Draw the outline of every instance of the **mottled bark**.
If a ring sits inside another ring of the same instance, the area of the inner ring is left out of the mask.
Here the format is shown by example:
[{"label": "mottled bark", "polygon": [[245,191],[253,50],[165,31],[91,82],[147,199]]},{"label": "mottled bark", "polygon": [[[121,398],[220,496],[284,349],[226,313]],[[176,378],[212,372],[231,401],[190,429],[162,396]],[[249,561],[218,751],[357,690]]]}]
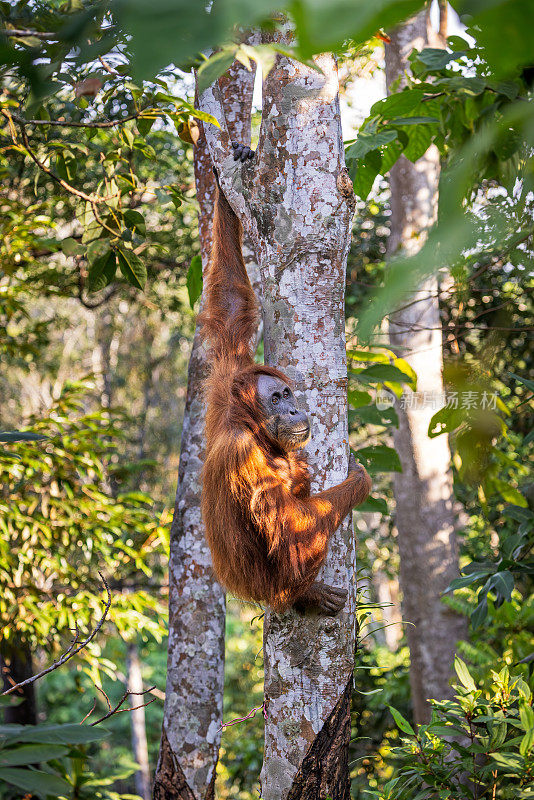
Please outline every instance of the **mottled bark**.
[{"label": "mottled bark", "polygon": [[[396,519],[400,556],[400,582],[403,595],[403,618],[410,623],[406,628],[411,660],[410,676],[415,718],[418,722],[428,721],[430,712],[428,698],[443,699],[452,695],[449,681],[457,641],[468,633],[465,620],[447,607],[439,597],[450,581],[458,575],[458,558],[455,534],[455,520],[449,445],[446,435],[431,440],[428,436],[429,422],[436,410],[431,399],[443,393],[443,360],[436,278],[428,279],[417,293],[402,302],[412,304],[390,316],[390,340],[392,348],[412,366],[418,377],[418,392],[425,402],[414,407],[398,408],[399,428],[395,435],[395,447],[401,460],[403,471],[395,476]],[[389,250],[391,255],[400,251],[411,255],[420,249],[435,218],[439,169],[439,159],[437,149],[432,147],[414,164],[402,157],[390,171],[392,220]],[[429,45],[428,15],[424,12],[391,33],[391,44],[386,45],[386,76],[388,87],[409,68],[408,57],[412,49]]]},{"label": "mottled bark", "polygon": [[349,797],[348,768],[348,750],[346,743],[350,736],[351,723],[350,708],[353,680],[351,675],[343,693],[329,717],[324,724],[307,753],[293,781],[287,800],[316,800],[329,797],[341,800]]},{"label": "mottled bark", "polygon": [[[205,353],[196,329],[188,372],[188,383],[181,442],[177,495],[171,533],[169,573],[169,631],[167,680],[162,738],[154,789],[155,800],[211,800],[214,796],[215,774],[219,748],[223,708],[225,605],[225,593],[213,577],[209,552],[205,539],[200,510],[200,478],[204,449],[204,409],[202,385],[206,372]],[[250,144],[250,119],[254,74],[236,63],[221,81],[221,92],[228,100],[227,115],[233,138]],[[211,244],[211,224],[215,187],[211,161],[201,123],[194,162],[199,214],[199,231],[203,270],[207,265]]]},{"label": "mottled bark", "polygon": [[[2,684],[4,691],[10,688],[16,683],[20,683],[33,675],[32,655],[29,645],[19,641],[15,638],[9,641],[3,641],[0,650],[0,667],[2,675]],[[23,698],[23,702],[17,705],[4,707],[4,722],[18,724],[37,724],[37,708],[35,688],[34,684],[29,684],[16,691],[12,697]]]},{"label": "mottled bark", "polygon": [[[344,326],[345,267],[354,205],[352,186],[345,169],[339,110],[337,68],[330,55],[317,58],[322,73],[280,56],[264,84],[262,129],[256,158],[246,166],[234,165],[216,86],[202,94],[202,108],[216,115],[223,127],[206,126],[206,134],[226,194],[255,243],[262,275],[265,361],[282,369],[294,380],[297,395],[312,419],[312,438],[308,451],[315,491],[342,481],[347,475],[347,381]],[[355,641],[355,558],[352,526],[347,519],[333,538],[322,577],[328,583],[350,590],[346,609],[333,619],[314,615],[298,616],[293,610],[279,616],[267,610],[264,623],[265,695],[267,716],[265,728],[265,756],[261,779],[263,800],[279,800],[331,796],[337,800],[349,797],[347,754],[349,734],[347,701],[338,705],[352,679]],[[315,754],[320,751],[320,768]]]}]

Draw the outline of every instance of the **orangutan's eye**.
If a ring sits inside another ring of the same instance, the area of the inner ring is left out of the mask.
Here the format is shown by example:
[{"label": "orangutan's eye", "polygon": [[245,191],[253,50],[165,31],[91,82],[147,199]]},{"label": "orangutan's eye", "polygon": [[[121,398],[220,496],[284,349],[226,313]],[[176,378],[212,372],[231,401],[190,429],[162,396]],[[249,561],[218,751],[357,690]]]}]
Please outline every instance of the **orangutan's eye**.
[{"label": "orangutan's eye", "polygon": [[277,405],[280,399],[280,394],[278,393],[274,393],[272,396],[271,401],[273,405]]},{"label": "orangutan's eye", "polygon": [[288,398],[290,396],[290,392],[288,388],[285,388],[283,392],[283,394],[284,398]]}]

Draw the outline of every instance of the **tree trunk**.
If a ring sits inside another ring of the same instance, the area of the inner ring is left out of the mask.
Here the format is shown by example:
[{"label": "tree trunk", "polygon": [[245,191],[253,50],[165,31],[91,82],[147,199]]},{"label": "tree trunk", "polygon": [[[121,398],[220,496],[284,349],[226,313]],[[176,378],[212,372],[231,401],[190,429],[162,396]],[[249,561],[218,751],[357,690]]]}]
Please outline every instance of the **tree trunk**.
[{"label": "tree trunk", "polygon": [[[346,261],[354,203],[352,185],[345,169],[338,100],[338,82],[335,62],[329,55],[317,58],[322,73],[280,56],[264,84],[262,129],[256,158],[244,167],[233,165],[225,127],[206,126],[206,133],[224,192],[254,239],[262,273],[265,361],[286,371],[294,382],[299,399],[312,418],[312,443],[307,447],[315,491],[345,480],[347,473],[347,381],[344,328],[344,294]],[[337,800],[349,800],[348,751],[350,732],[350,706],[355,644],[355,554],[352,524],[347,519],[332,539],[323,578],[327,583],[350,590],[346,609],[333,619],[315,615],[298,616],[293,610],[281,615],[267,611],[264,624],[265,692],[265,756],[262,774],[262,799],[267,800],[331,797]],[[215,86],[203,93],[201,108],[222,119]]]},{"label": "tree trunk", "polygon": [[[441,594],[451,580],[458,576],[458,558],[455,534],[455,518],[449,445],[446,435],[431,439],[427,436],[429,423],[443,394],[443,354],[436,278],[425,281],[416,295],[402,302],[412,304],[390,316],[390,341],[393,350],[408,361],[418,376],[418,400],[414,404],[410,389],[405,395],[405,403],[398,405],[399,429],[395,433],[395,445],[404,471],[395,475],[396,520],[400,555],[400,582],[403,595],[403,618],[408,624],[406,630],[411,660],[410,676],[415,719],[418,723],[428,721],[430,713],[428,698],[444,699],[451,696],[450,680],[456,642],[467,635],[467,622],[441,602]],[[408,254],[416,253],[423,245],[428,229],[435,219],[439,170],[439,157],[436,147],[432,147],[414,164],[402,156],[390,171],[392,221],[389,248],[390,255],[402,251]],[[409,68],[408,56],[413,48],[421,49],[429,44],[428,15],[423,12],[391,33],[391,44],[386,45],[386,79],[389,87]]]},{"label": "tree trunk", "polygon": [[[2,681],[3,689],[6,690],[30,677],[33,673],[33,664],[31,651],[29,645],[16,641],[2,642],[0,657],[0,665],[2,673]],[[4,722],[25,725],[37,725],[37,708],[35,688],[33,683],[23,687],[13,694],[14,698],[25,698],[21,704],[4,707]]]},{"label": "tree trunk", "polygon": [[[204,452],[204,408],[202,386],[206,371],[205,354],[196,330],[189,364],[187,393],[182,433],[177,494],[171,533],[169,576],[169,631],[167,680],[161,745],[154,787],[154,800],[213,800],[223,709],[225,608],[225,593],[213,577],[209,551],[205,538],[200,509],[200,475]],[[221,92],[234,100],[226,105],[233,138],[249,144],[254,71],[248,72],[239,64],[235,64],[221,82]],[[203,270],[206,268],[211,246],[211,225],[215,185],[203,128],[200,123],[200,137],[195,148],[195,173],[199,214],[199,229]]]},{"label": "tree trunk", "polygon": [[141,695],[143,691],[143,685],[138,648],[136,643],[131,643],[128,648],[127,664],[128,690],[133,693],[130,698],[131,713],[130,711],[132,747],[133,755],[139,767],[135,775],[136,793],[145,800],[150,800],[150,775],[145,718],[145,709],[142,705],[144,701]]}]

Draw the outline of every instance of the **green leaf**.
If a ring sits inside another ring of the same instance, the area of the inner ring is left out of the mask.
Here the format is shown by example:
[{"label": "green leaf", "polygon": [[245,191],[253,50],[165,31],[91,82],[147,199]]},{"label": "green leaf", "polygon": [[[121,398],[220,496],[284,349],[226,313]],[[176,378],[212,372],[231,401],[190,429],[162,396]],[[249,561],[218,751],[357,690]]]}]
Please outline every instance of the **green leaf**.
[{"label": "green leaf", "polygon": [[350,37],[358,43],[367,41],[382,28],[387,30],[393,27],[399,22],[414,15],[424,4],[419,0],[382,0],[376,4],[366,0],[331,0],[319,4],[314,0],[293,0],[288,7],[295,22],[300,55],[307,58],[315,53],[335,50]]},{"label": "green leaf", "polygon": [[534,728],[534,710],[530,705],[523,704],[520,709],[520,718],[522,726],[525,731],[529,731]]},{"label": "green leaf", "polygon": [[530,751],[534,745],[534,711],[530,705],[524,704],[519,709],[521,724],[525,733],[525,734],[521,741],[519,750],[521,755],[526,756]]},{"label": "green leaf", "polygon": [[507,601],[511,601],[511,594],[514,588],[514,577],[509,571],[506,570],[495,573],[491,578],[489,586],[501,594]]},{"label": "green leaf", "polygon": [[69,745],[82,744],[100,740],[108,736],[109,732],[101,728],[89,727],[78,724],[63,724],[49,725],[45,724],[36,726],[28,725],[0,725],[0,744],[5,746],[14,742],[25,742]]},{"label": "green leaf", "polygon": [[408,379],[408,384],[415,392],[417,388],[417,376],[415,370],[411,366],[405,359],[399,358],[394,358],[393,366],[399,369]]},{"label": "green leaf", "polygon": [[397,132],[393,130],[386,130],[376,133],[371,133],[364,130],[359,133],[355,142],[348,147],[345,154],[346,160],[358,160],[364,158],[370,151],[375,150],[391,142],[397,138]]},{"label": "green leaf", "polygon": [[353,166],[349,170],[350,177],[352,178],[354,190],[357,196],[362,200],[366,200],[372,189],[376,178],[380,171],[380,166],[372,165],[360,159],[360,161],[355,161]]},{"label": "green leaf", "polygon": [[492,482],[495,489],[500,493],[504,500],[517,506],[523,506],[526,508],[528,505],[526,498],[516,488],[506,481],[496,478],[494,478]]},{"label": "green leaf", "polygon": [[139,133],[143,136],[147,136],[151,129],[155,121],[155,117],[142,116],[137,119],[136,123]]},{"label": "green leaf", "polygon": [[465,51],[453,52],[448,52],[447,50],[434,48],[426,48],[417,54],[417,58],[428,67],[433,70],[440,70],[446,67],[450,62],[459,58],[465,55]]},{"label": "green leaf", "polygon": [[496,78],[505,78],[516,75],[517,68],[532,63],[532,32],[534,28],[534,8],[532,4],[523,0],[495,0],[494,2],[484,3],[470,2],[466,11],[472,15],[469,21],[470,26],[476,26],[477,45],[482,47],[484,60],[488,62]]},{"label": "green leaf", "polygon": [[390,705],[387,705],[399,729],[408,734],[415,736],[415,732],[410,724],[403,716],[399,711]]},{"label": "green leaf", "polygon": [[406,117],[396,118],[390,121],[389,125],[394,125],[398,127],[409,126],[422,126],[426,125],[435,124],[440,121],[435,117],[427,116],[412,116],[410,117]]},{"label": "green leaf", "polygon": [[358,508],[358,512],[376,512],[387,515],[388,511],[388,508],[386,500],[382,498],[371,497],[369,496]]},{"label": "green leaf", "polygon": [[73,238],[70,237],[65,239],[61,240],[60,244],[64,255],[69,256],[82,255],[85,251],[85,247],[79,242]]},{"label": "green leaf", "polygon": [[197,72],[197,88],[199,95],[225,73],[234,62],[237,46],[233,46],[228,48],[224,48],[217,52],[201,64]]},{"label": "green leaf", "polygon": [[498,765],[505,767],[516,774],[521,774],[524,768],[524,760],[516,754],[512,753],[491,753],[491,756]]},{"label": "green leaf", "polygon": [[39,797],[52,796],[56,798],[60,795],[65,795],[70,796],[72,787],[66,780],[59,776],[38,770],[31,770],[12,767],[0,768],[0,781],[3,780],[26,792],[33,793]]},{"label": "green leaf", "polygon": [[130,129],[126,127],[121,129],[120,135],[123,140],[129,148],[132,148],[134,143],[134,135]]},{"label": "green leaf", "polygon": [[94,260],[89,269],[87,281],[87,288],[89,292],[94,292],[99,291],[111,283],[115,275],[117,263],[116,254],[114,250],[109,250]]},{"label": "green leaf", "polygon": [[385,175],[397,161],[403,152],[404,144],[404,138],[402,143],[398,138],[382,149],[381,170],[381,174]]},{"label": "green leaf", "polygon": [[398,454],[394,449],[384,445],[379,445],[375,446],[371,446],[359,449],[357,454],[359,459],[363,462],[367,470],[372,473],[381,472],[389,472],[394,471],[401,472],[402,470]]},{"label": "green leaf", "polygon": [[349,358],[364,362],[390,363],[390,359],[396,358],[395,354],[390,350],[384,347],[384,352],[379,352],[366,350],[354,349],[347,350],[347,355]]},{"label": "green leaf", "polygon": [[75,180],[78,164],[77,160],[73,153],[66,151],[57,153],[56,158],[56,164],[55,164],[58,175],[66,181],[71,182]]},{"label": "green leaf", "polygon": [[432,139],[432,135],[431,128],[427,125],[417,125],[408,131],[408,143],[403,152],[406,158],[414,163],[425,154],[431,143]]},{"label": "green leaf", "polygon": [[127,228],[136,232],[142,236],[146,236],[146,224],[143,215],[139,212],[130,208],[124,212],[123,216],[124,222]]},{"label": "green leaf", "polygon": [[372,404],[360,407],[356,410],[350,412],[351,422],[353,417],[362,424],[371,424],[385,426],[393,425],[398,428],[398,416],[395,410],[392,406],[385,408],[379,408],[377,405]]},{"label": "green leaf", "polygon": [[473,629],[475,630],[480,627],[484,620],[486,619],[488,611],[488,607],[487,596],[484,596],[479,603],[473,612],[470,617],[471,624]]},{"label": "green leaf", "polygon": [[454,667],[459,679],[462,684],[467,690],[472,692],[476,690],[476,686],[472,677],[465,663],[457,656],[455,658]]},{"label": "green leaf", "polygon": [[26,765],[41,762],[45,762],[54,759],[61,758],[68,753],[68,748],[60,745],[38,744],[30,744],[8,749],[0,750],[0,767]]},{"label": "green leaf", "polygon": [[534,518],[534,513],[527,507],[520,506],[514,505],[509,505],[504,509],[503,514],[508,517],[522,523],[523,522],[531,520]]},{"label": "green leaf", "polygon": [[351,407],[355,409],[365,406],[372,401],[372,397],[370,393],[365,391],[348,390],[348,402]]},{"label": "green leaf", "polygon": [[46,435],[34,433],[30,431],[0,431],[0,442],[8,442],[31,441],[43,440],[48,438]]},{"label": "green leaf", "polygon": [[371,107],[370,116],[381,116],[386,119],[390,119],[408,114],[418,107],[424,96],[424,90],[416,88],[414,89],[405,89],[400,92],[394,93],[387,97],[377,102]]},{"label": "green leaf", "polygon": [[510,372],[510,376],[524,385],[531,391],[534,392],[534,381]]},{"label": "green leaf", "polygon": [[[408,374],[400,369],[399,366],[394,366],[390,364],[374,364],[358,372],[355,371],[355,376],[359,380],[365,383],[382,383],[386,382],[409,383],[413,382],[413,370]],[[402,363],[402,359],[398,359],[398,362]]]},{"label": "green leaf", "polygon": [[118,252],[118,261],[120,270],[128,282],[139,289],[143,289],[146,282],[147,276],[146,268],[142,260],[131,250],[122,247]]},{"label": "green leaf", "polygon": [[527,756],[530,752],[534,745],[534,726],[524,735],[522,739],[519,747],[519,751],[522,756]]},{"label": "green leaf", "polygon": [[465,420],[465,411],[461,408],[454,408],[452,405],[444,407],[438,411],[432,417],[429,424],[428,433],[429,438],[434,438],[444,433],[450,433],[456,430]]},{"label": "green leaf", "polygon": [[202,267],[202,263],[201,256],[197,254],[191,260],[187,275],[186,282],[191,309],[192,309],[202,293],[203,284]]},{"label": "green leaf", "polygon": [[249,45],[243,44],[236,53],[236,58],[241,61],[248,70],[251,57],[260,66],[263,79],[265,79],[274,65],[276,60],[276,54],[282,50],[278,44]]},{"label": "green leaf", "polygon": [[446,593],[453,591],[457,589],[466,587],[472,584],[478,582],[482,578],[486,578],[488,573],[473,573],[473,574],[465,576],[460,577],[452,580],[444,591]]}]

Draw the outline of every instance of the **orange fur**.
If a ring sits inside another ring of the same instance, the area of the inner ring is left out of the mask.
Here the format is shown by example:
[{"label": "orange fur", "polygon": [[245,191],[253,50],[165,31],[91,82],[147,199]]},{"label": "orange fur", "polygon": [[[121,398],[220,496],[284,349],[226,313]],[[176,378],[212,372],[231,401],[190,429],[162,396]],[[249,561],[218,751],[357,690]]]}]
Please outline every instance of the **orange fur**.
[{"label": "orange fur", "polygon": [[309,471],[302,451],[286,451],[268,433],[257,395],[257,379],[260,374],[276,376],[289,383],[287,377],[277,370],[254,363],[249,344],[256,329],[258,309],[242,258],[240,224],[220,188],[215,206],[212,253],[205,284],[205,303],[201,318],[202,334],[209,343],[211,370],[205,388],[207,404],[206,427],[206,454],[203,472],[202,512],[215,573],[222,585],[241,598],[265,602],[280,612],[299,600],[304,601],[325,559],[329,538],[352,508],[362,502],[369,493],[370,481],[363,467],[353,472],[339,485],[311,497]]}]

